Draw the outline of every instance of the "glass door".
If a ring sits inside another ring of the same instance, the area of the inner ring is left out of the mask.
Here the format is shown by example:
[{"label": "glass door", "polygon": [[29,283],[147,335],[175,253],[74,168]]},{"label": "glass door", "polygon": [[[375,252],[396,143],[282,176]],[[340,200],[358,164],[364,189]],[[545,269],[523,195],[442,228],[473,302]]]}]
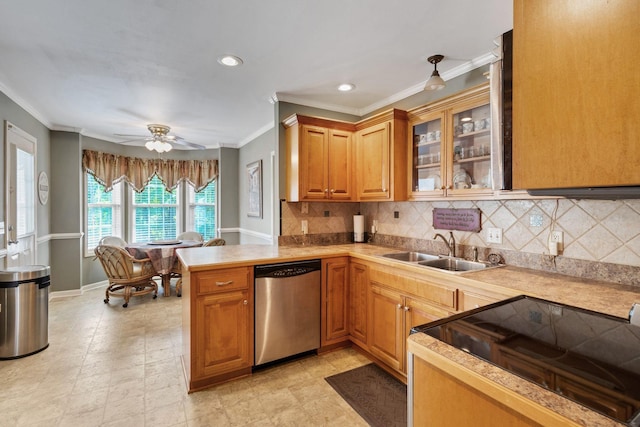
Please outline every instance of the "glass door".
[{"label": "glass door", "polygon": [[444,191],[444,178],[442,165],[442,161],[444,157],[442,141],[446,140],[443,130],[444,119],[442,115],[433,116],[433,119],[418,123],[412,125],[412,152],[411,156],[412,174],[411,189],[413,193],[422,193],[434,195],[442,195]]},{"label": "glass door", "polygon": [[451,190],[454,194],[459,191],[484,192],[492,189],[491,158],[491,122],[489,103],[475,107],[467,108],[461,111],[454,110],[452,115],[453,137],[453,144],[451,153],[452,169],[451,175],[452,179]]}]

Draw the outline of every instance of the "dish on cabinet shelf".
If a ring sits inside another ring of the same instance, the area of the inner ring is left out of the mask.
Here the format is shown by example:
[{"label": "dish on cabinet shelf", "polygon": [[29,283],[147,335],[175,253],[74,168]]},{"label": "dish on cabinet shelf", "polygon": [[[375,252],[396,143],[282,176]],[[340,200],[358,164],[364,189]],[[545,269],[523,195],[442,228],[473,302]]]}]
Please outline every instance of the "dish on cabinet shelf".
[{"label": "dish on cabinet shelf", "polygon": [[466,189],[471,188],[471,177],[464,169],[460,169],[455,175],[453,181],[453,185],[454,189]]},{"label": "dish on cabinet shelf", "polygon": [[432,174],[424,178],[418,178],[418,191],[432,191],[440,189],[441,183],[439,174]]}]

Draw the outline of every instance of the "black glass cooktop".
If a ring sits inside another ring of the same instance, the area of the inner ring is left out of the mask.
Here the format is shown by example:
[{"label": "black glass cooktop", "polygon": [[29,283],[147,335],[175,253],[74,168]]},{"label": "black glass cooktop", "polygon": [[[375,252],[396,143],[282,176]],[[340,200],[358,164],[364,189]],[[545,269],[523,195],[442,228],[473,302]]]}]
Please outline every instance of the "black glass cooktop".
[{"label": "black glass cooktop", "polygon": [[520,296],[414,328],[412,332],[422,332],[452,345],[577,402],[589,408],[630,426],[640,426],[640,327],[631,324],[625,319],[525,296]]}]

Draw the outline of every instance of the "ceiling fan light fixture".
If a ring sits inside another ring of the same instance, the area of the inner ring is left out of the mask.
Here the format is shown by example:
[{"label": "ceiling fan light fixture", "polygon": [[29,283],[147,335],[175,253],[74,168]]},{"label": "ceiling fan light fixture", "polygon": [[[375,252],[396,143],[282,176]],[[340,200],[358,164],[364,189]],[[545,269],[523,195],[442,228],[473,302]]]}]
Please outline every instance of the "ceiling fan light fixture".
[{"label": "ceiling fan light fixture", "polygon": [[235,67],[243,64],[243,60],[240,58],[236,56],[227,54],[222,56],[218,57],[217,61],[222,65],[229,67]]},{"label": "ceiling fan light fixture", "polygon": [[437,70],[437,64],[445,57],[442,55],[434,55],[427,58],[428,62],[434,64],[434,70],[425,85],[425,90],[439,90],[443,89],[446,85],[444,80],[440,76]]},{"label": "ceiling fan light fixture", "polygon": [[170,151],[173,148],[171,144],[163,141],[161,139],[154,137],[154,139],[150,140],[145,143],[145,147],[150,151],[157,151],[158,153],[162,153]]}]

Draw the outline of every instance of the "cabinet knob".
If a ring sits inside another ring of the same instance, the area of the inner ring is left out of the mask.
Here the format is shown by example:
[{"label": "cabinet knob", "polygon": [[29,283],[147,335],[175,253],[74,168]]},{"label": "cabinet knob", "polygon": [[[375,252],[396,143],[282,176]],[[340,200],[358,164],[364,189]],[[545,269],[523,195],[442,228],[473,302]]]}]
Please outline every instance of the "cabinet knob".
[{"label": "cabinet knob", "polygon": [[382,191],[386,193],[388,190],[389,189],[383,188]]},{"label": "cabinet knob", "polygon": [[448,187],[442,186],[440,186],[442,187],[439,189],[444,190]]},{"label": "cabinet knob", "polygon": [[248,305],[248,300],[245,299],[243,302],[244,305]]},{"label": "cabinet knob", "polygon": [[397,308],[400,309],[402,308],[402,305],[401,304],[397,304]]},{"label": "cabinet knob", "polygon": [[330,191],[332,194],[335,193],[335,189],[331,189]]},{"label": "cabinet knob", "polygon": [[325,187],[324,192],[327,193],[328,191],[327,187],[326,189]]},{"label": "cabinet knob", "polygon": [[410,311],[410,307],[406,306],[404,306],[404,311],[406,312]]}]

